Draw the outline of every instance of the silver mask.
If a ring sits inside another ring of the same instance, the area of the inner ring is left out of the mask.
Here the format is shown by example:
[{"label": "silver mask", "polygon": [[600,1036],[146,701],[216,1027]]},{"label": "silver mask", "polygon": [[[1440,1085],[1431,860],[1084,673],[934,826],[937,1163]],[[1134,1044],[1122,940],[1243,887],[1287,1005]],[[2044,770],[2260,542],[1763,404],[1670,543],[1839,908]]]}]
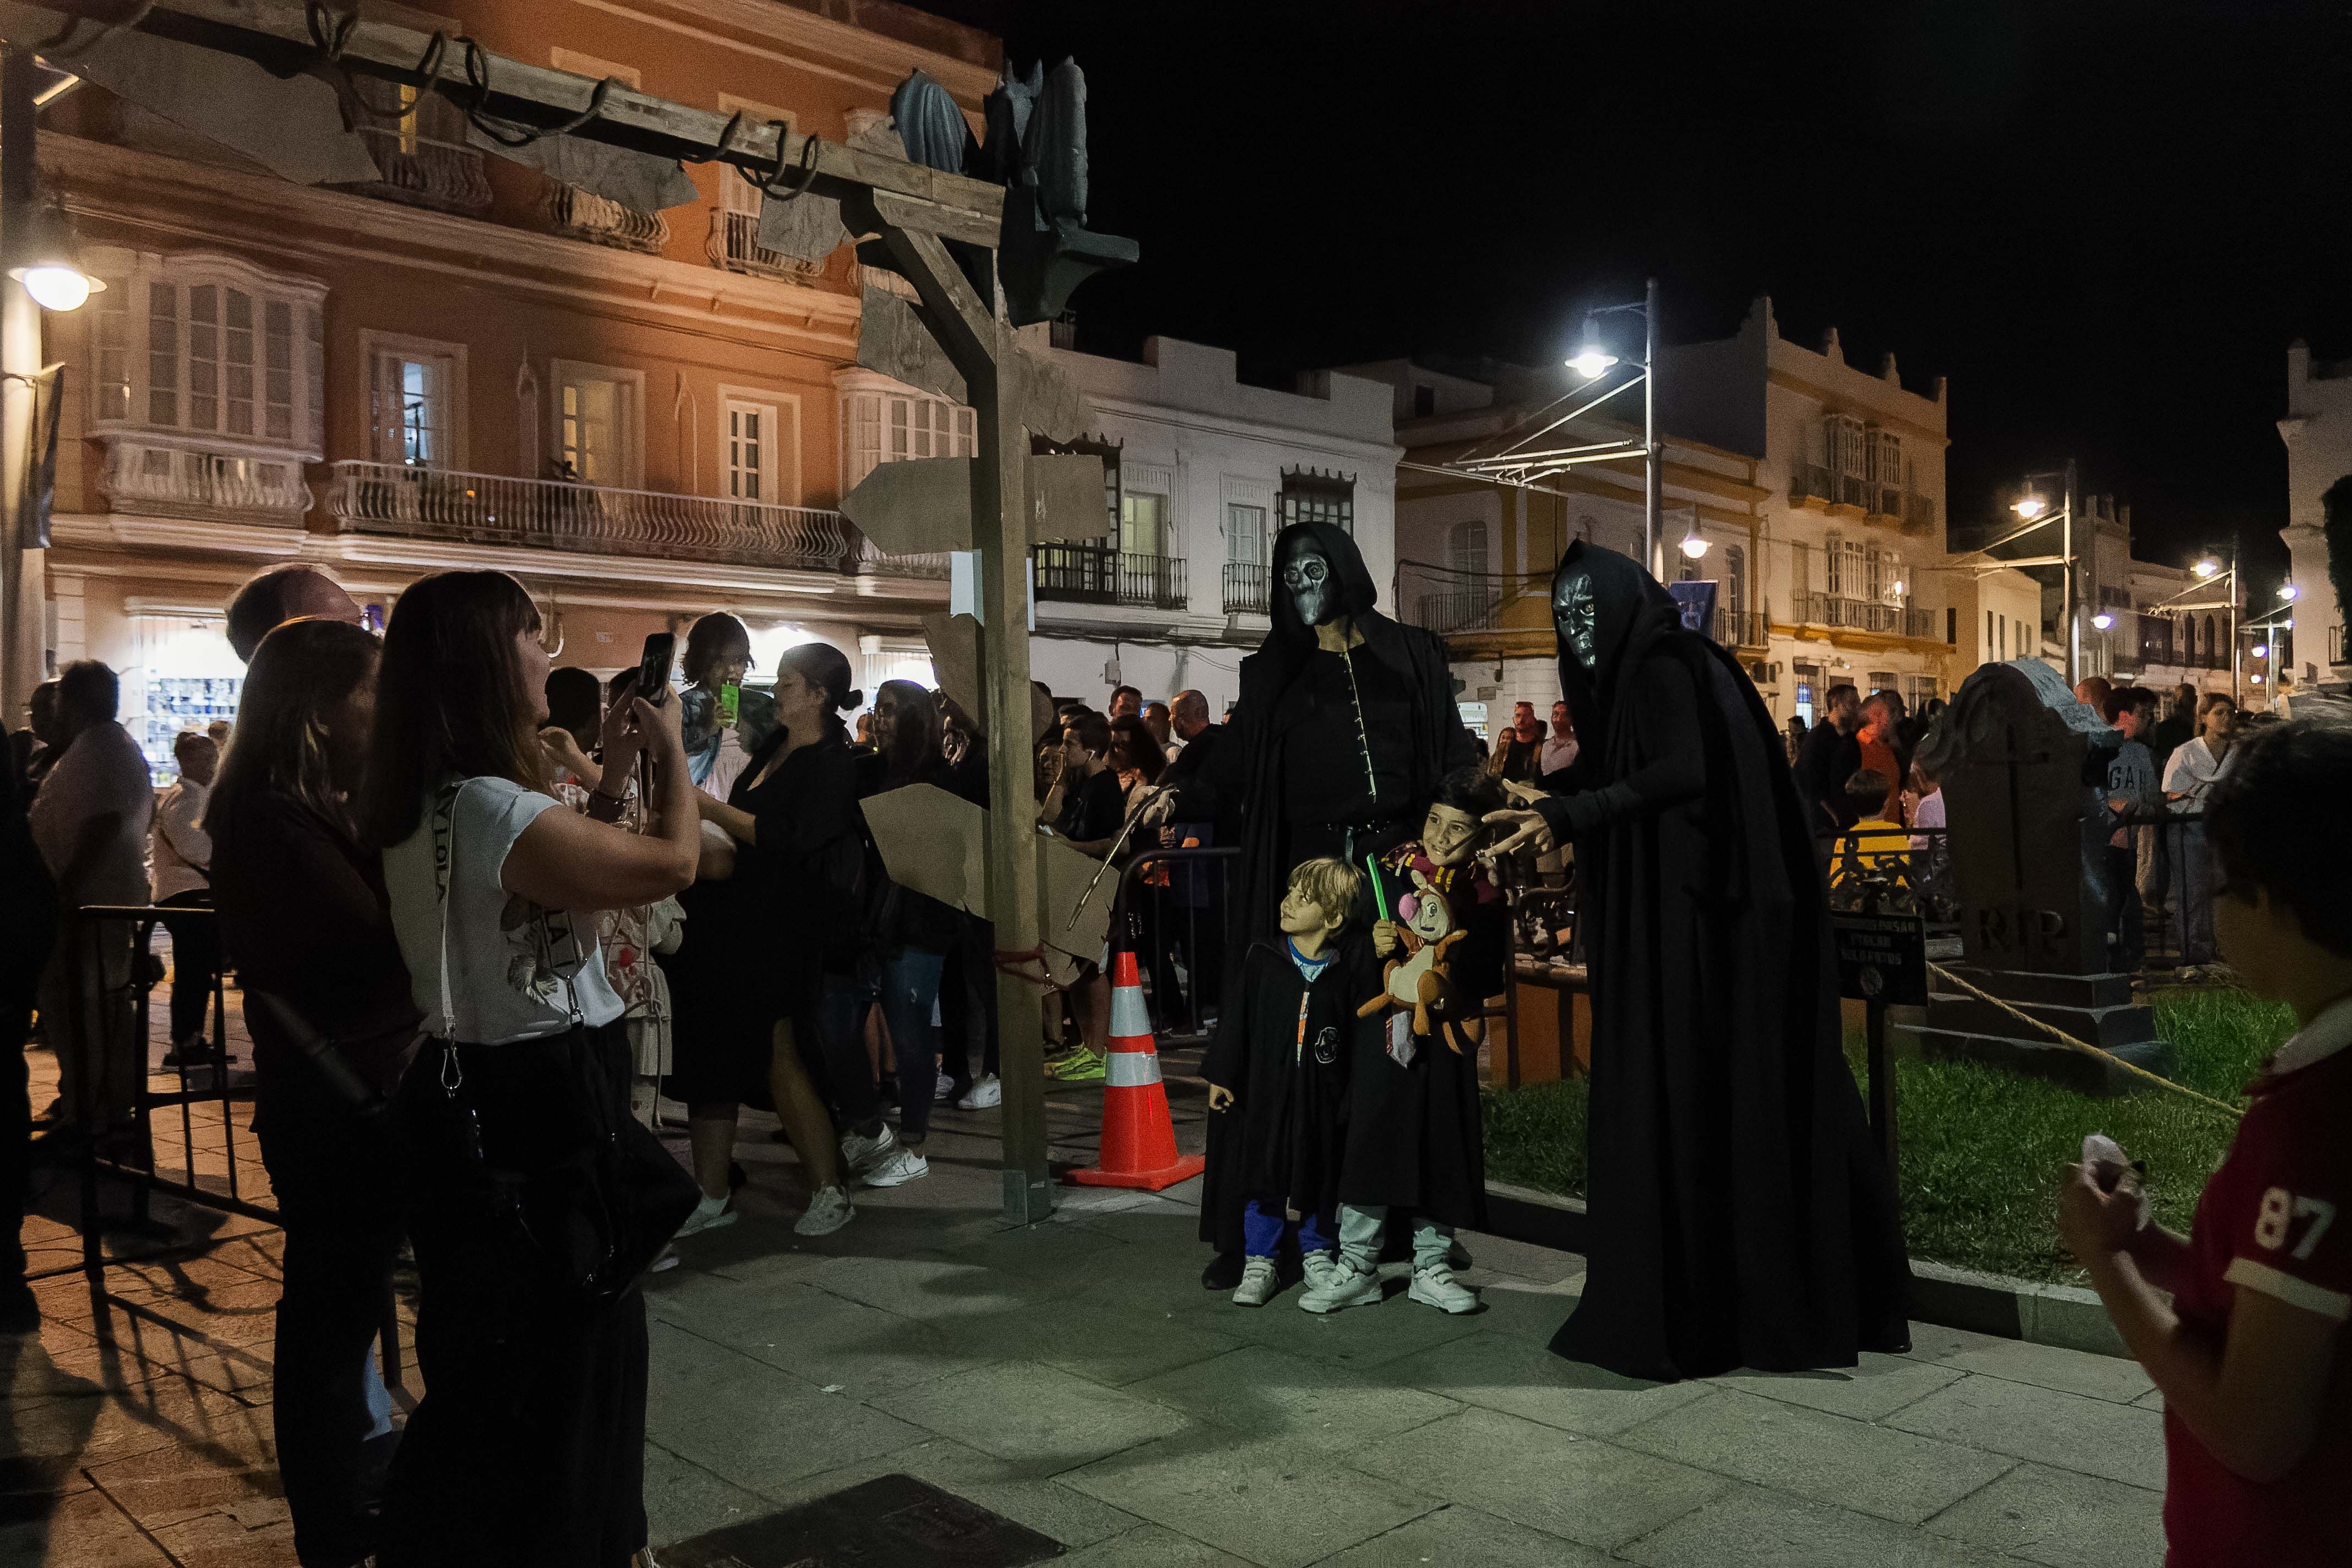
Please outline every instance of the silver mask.
[{"label": "silver mask", "polygon": [[1316,544],[1309,542],[1297,545],[1281,573],[1285,590],[1289,594],[1302,624],[1310,626],[1325,624],[1340,612],[1334,576],[1329,562]]},{"label": "silver mask", "polygon": [[1565,641],[1574,660],[1586,670],[1593,669],[1596,655],[1596,609],[1590,573],[1579,569],[1563,578],[1555,590],[1553,611],[1556,630]]}]

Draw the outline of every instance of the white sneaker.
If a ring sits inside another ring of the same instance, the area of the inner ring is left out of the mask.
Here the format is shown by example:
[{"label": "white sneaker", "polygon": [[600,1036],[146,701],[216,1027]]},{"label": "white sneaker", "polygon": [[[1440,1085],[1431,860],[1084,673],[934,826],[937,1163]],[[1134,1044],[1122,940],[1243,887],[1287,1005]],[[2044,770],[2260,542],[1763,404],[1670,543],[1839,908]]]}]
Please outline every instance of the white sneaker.
[{"label": "white sneaker", "polygon": [[1246,1260],[1242,1279],[1231,1300],[1238,1306],[1255,1308],[1265,1306],[1281,1289],[1276,1259],[1270,1258],[1252,1257]]},{"label": "white sneaker", "polygon": [[1449,1265],[1440,1264],[1430,1268],[1415,1269],[1408,1293],[1412,1300],[1434,1307],[1450,1314],[1462,1314],[1477,1310],[1481,1301],[1475,1292],[1457,1282]]},{"label": "white sneaker", "polygon": [[1302,1254],[1302,1268],[1305,1286],[1308,1291],[1321,1290],[1328,1286],[1339,1267],[1336,1251],[1308,1251]]},{"label": "white sneaker", "polygon": [[1376,1271],[1364,1269],[1343,1258],[1333,1266],[1324,1286],[1306,1291],[1298,1301],[1302,1310],[1322,1315],[1361,1305],[1377,1305],[1381,1300],[1381,1283]]},{"label": "white sneaker", "polygon": [[945,1104],[956,1102],[957,1097],[952,1078],[942,1072],[937,1079],[933,1100],[933,1104]]},{"label": "white sneaker", "polygon": [[727,1197],[714,1199],[705,1196],[700,1198],[691,1214],[674,1234],[673,1240],[711,1229],[734,1224],[740,1215],[731,1208],[731,1194]]},{"label": "white sneaker", "polygon": [[856,1180],[865,1185],[876,1188],[896,1187],[929,1174],[928,1161],[924,1155],[900,1143],[893,1147],[884,1156],[857,1173]]},{"label": "white sneaker", "polygon": [[961,1109],[970,1110],[998,1107],[1002,1101],[1002,1083],[997,1074],[987,1073],[975,1079],[971,1086],[955,1103]]},{"label": "white sneaker", "polygon": [[843,1135],[840,1141],[840,1152],[845,1165],[853,1176],[862,1176],[866,1170],[878,1164],[897,1145],[897,1135],[886,1121],[877,1134],[870,1138],[853,1131]]},{"label": "white sneaker", "polygon": [[666,1245],[658,1255],[647,1267],[646,1273],[657,1273],[671,1270],[678,1267],[681,1260],[674,1247]]},{"label": "white sneaker", "polygon": [[845,1226],[855,1216],[855,1209],[843,1184],[822,1188],[813,1195],[807,1209],[794,1226],[795,1233],[808,1237],[829,1235]]}]

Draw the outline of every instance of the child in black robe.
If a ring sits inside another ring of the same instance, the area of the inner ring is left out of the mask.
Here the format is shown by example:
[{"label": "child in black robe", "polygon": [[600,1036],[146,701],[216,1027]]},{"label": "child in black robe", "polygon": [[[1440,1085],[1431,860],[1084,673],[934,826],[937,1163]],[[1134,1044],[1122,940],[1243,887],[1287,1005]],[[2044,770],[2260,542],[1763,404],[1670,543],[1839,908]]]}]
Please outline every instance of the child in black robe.
[{"label": "child in black robe", "polygon": [[[1381,1300],[1377,1266],[1392,1211],[1412,1211],[1413,1274],[1408,1295],[1448,1313],[1474,1312],[1480,1304],[1476,1294],[1454,1277],[1454,1236],[1456,1227],[1479,1228],[1485,1220],[1482,1118],[1477,1060],[1487,999],[1503,992],[1507,908],[1475,855],[1491,836],[1485,816],[1505,801],[1502,785],[1475,766],[1450,773],[1439,784],[1418,842],[1402,846],[1384,859],[1381,888],[1391,917],[1402,917],[1422,937],[1457,932],[1443,948],[1448,974],[1444,998],[1421,1012],[1391,1002],[1375,1015],[1381,1027],[1360,1046],[1349,1091],[1349,1139],[1339,1187],[1341,1260],[1322,1286],[1311,1288],[1299,1301],[1305,1310],[1326,1313]],[[1397,918],[1383,919],[1372,931],[1376,957],[1402,962],[1410,955]],[[1360,994],[1370,1006],[1386,995],[1385,973]],[[1445,910],[1434,925],[1425,903],[1442,898]],[[1408,889],[1417,919],[1403,905]]]},{"label": "child in black robe", "polygon": [[1240,1142],[1237,1161],[1244,1194],[1244,1267],[1234,1302],[1249,1307],[1264,1306],[1279,1289],[1278,1255],[1286,1237],[1295,1237],[1310,1290],[1337,1270],[1335,1210],[1350,1062],[1378,1025],[1356,1016],[1360,1000],[1377,975],[1368,936],[1347,931],[1365,879],[1339,859],[1317,858],[1295,868],[1280,909],[1280,937],[1254,944],[1244,959],[1234,1016],[1219,1031],[1203,1066],[1212,1111],[1231,1116]]}]

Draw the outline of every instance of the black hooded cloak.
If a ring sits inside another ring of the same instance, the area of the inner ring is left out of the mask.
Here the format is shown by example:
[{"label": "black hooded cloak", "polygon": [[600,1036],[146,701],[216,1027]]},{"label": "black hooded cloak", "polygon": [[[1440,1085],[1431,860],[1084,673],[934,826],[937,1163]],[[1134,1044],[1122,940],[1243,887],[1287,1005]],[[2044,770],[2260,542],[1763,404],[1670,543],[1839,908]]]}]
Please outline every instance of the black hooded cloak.
[{"label": "black hooded cloak", "polygon": [[[1631,1376],[1664,1380],[1716,1374],[1738,1366],[1787,1371],[1855,1364],[1858,1351],[1903,1348],[1908,1272],[1891,1181],[1874,1147],[1843,1048],[1839,996],[1822,883],[1775,724],[1745,674],[1720,647],[1683,628],[1675,600],[1630,558],[1579,542],[1563,557],[1554,587],[1563,684],[1582,749],[1540,808],[1557,837],[1575,840],[1592,1013],[1588,1274],[1580,1306],[1551,1342],[1554,1352]],[[1591,581],[1590,655],[1580,658],[1561,601],[1580,573]]]},{"label": "black hooded cloak", "polygon": [[[1299,861],[1351,848],[1354,864],[1416,837],[1438,782],[1451,769],[1480,761],[1484,753],[1460,720],[1443,639],[1429,631],[1400,625],[1376,610],[1377,589],[1353,538],[1329,523],[1290,524],[1277,534],[1271,558],[1277,574],[1298,538],[1311,535],[1331,565],[1340,605],[1364,640],[1348,655],[1370,721],[1378,788],[1358,774],[1360,754],[1311,741],[1334,716],[1318,689],[1349,673],[1339,656],[1318,650],[1314,626],[1304,624],[1277,578],[1270,596],[1271,630],[1260,648],[1240,665],[1239,700],[1214,763],[1220,801],[1238,804],[1241,854],[1232,892],[1232,953],[1221,1032],[1238,1013],[1234,1002],[1243,960],[1254,942],[1281,942],[1277,911],[1291,871]],[[1211,1118],[1200,1235],[1221,1253],[1241,1251],[1244,1190],[1234,1164],[1235,1142]]]}]

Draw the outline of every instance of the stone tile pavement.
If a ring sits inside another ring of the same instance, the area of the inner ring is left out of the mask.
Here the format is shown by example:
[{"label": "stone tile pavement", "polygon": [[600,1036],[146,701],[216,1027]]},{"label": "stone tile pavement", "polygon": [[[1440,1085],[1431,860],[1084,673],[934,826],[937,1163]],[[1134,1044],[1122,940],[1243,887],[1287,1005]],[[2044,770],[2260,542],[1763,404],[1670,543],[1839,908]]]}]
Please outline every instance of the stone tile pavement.
[{"label": "stone tile pavement", "polygon": [[[1556,1359],[1544,1347],[1581,1284],[1581,1259],[1490,1237],[1468,1237],[1487,1310],[1451,1319],[1402,1298],[1327,1320],[1298,1312],[1291,1293],[1254,1312],[1200,1289],[1189,1186],[1162,1196],[1070,1188],[1052,1222],[1022,1230],[997,1221],[992,1114],[947,1114],[932,1138],[929,1178],[861,1198],[855,1225],[814,1244],[790,1232],[802,1198],[790,1155],[747,1116],[741,1223],[682,1243],[686,1265],[649,1284],[653,1371],[646,1490],[657,1545],[772,1511],[888,1473],[908,1473],[1053,1537],[1076,1567],[1491,1568],[1627,1562],[1672,1568],[2033,1563],[2094,1568],[2159,1563],[2160,1419],[2148,1384],[2130,1363],[1919,1324],[1910,1355],[1871,1357],[1854,1371],[1642,1385]],[[267,1410],[278,1237],[267,1225],[190,1212],[208,1247],[199,1255],[110,1269],[100,1296],[77,1274],[38,1287],[47,1316],[39,1336],[0,1341],[0,1568],[278,1568],[293,1563]],[[73,1260],[70,1194],[52,1188],[27,1226],[41,1264]],[[1087,1158],[1096,1095],[1073,1089],[1053,1100],[1056,1157]],[[225,1175],[217,1112],[198,1121],[197,1170]],[[1196,1140],[1201,1104],[1171,1065],[1182,1135]]]}]

